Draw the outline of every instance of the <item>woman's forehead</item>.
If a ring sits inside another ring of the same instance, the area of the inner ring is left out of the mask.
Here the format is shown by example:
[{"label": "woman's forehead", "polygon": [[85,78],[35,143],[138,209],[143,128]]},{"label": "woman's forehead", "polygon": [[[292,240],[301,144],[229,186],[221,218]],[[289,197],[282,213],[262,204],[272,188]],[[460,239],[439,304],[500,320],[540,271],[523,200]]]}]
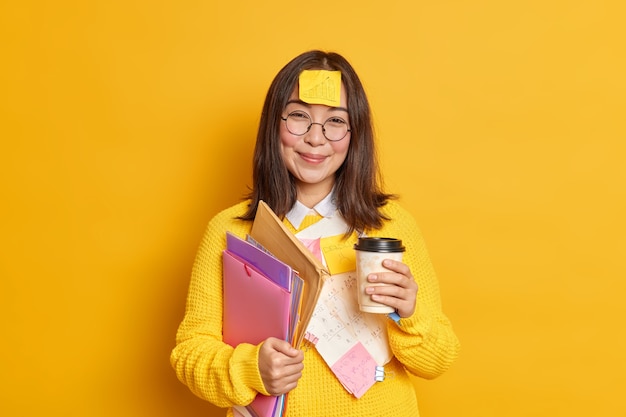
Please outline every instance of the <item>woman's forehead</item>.
[{"label": "woman's forehead", "polygon": [[340,71],[334,71],[318,69],[319,70],[304,70],[300,73],[298,81],[299,98],[304,102],[311,104],[320,104],[335,107],[341,106],[341,102],[342,80]]},{"label": "woman's forehead", "polygon": [[330,108],[335,108],[347,111],[348,107],[347,96],[343,82],[340,86],[339,95],[339,100],[338,105],[328,105],[324,104],[312,103],[306,100],[302,100],[302,97],[300,93],[300,88],[298,84],[295,85],[290,95],[286,104],[296,103],[308,107],[318,105]]}]

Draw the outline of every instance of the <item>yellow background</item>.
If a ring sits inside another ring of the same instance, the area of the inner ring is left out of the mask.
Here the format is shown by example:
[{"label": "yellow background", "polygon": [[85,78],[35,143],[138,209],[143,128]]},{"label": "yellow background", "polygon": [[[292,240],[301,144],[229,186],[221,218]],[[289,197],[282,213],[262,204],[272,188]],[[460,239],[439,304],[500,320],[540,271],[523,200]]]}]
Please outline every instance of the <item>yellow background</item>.
[{"label": "yellow background", "polygon": [[626,358],[625,309],[626,109],[624,2],[595,0],[361,1],[299,3],[276,1],[62,1],[3,1],[0,5],[0,194],[0,312],[2,319],[0,414],[7,416],[204,416],[224,413],[193,396],[174,376],[168,357],[182,312],[191,264],[205,224],[217,211],[238,201],[250,183],[250,159],[262,101],[273,75],[293,56],[312,47],[340,51],[353,63],[365,83],[374,112],[386,182],[421,223],[441,283],[444,305],[463,344],[462,356],[449,372],[435,381],[415,381],[423,416],[625,416]]}]

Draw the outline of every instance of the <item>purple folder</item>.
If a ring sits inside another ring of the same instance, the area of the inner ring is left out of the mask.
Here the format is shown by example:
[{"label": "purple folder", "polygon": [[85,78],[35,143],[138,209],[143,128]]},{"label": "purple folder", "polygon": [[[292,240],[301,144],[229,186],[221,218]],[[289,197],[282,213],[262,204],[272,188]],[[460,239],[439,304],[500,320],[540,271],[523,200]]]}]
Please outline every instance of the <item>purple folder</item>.
[{"label": "purple folder", "polygon": [[263,274],[291,293],[292,288],[292,276],[293,272],[290,266],[282,262],[276,258],[250,243],[236,236],[229,232],[226,233],[227,246],[227,250],[231,253],[236,255],[253,266]]}]

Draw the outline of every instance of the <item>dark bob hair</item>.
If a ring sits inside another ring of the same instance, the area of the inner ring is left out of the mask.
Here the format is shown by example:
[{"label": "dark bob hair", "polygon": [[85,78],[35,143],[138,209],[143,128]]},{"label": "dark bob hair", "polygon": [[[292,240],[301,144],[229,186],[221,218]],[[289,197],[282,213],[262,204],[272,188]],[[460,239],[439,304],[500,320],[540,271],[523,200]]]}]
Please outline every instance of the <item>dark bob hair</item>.
[{"label": "dark bob hair", "polygon": [[349,148],[346,159],[337,172],[334,192],[338,209],[350,228],[350,232],[381,228],[386,217],[379,210],[395,195],[383,193],[376,152],[370,107],[364,89],[358,76],[353,68],[345,58],[337,53],[312,50],[299,55],[282,68],[274,79],[267,93],[260,120],[253,159],[253,186],[248,198],[252,200],[248,210],[241,218],[245,220],[253,220],[260,200],[265,201],[282,219],[296,202],[296,191],[295,180],[286,167],[281,157],[279,131],[282,114],[303,70],[337,70],[341,72],[343,86],[346,91],[351,135]]}]

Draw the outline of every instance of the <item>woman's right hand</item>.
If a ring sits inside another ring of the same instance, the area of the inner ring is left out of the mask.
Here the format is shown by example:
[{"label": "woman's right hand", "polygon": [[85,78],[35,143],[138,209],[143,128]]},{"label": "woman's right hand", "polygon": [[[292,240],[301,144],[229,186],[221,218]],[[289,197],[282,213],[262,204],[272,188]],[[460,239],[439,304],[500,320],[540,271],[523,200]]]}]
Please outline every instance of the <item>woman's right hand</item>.
[{"label": "woman's right hand", "polygon": [[276,338],[270,337],[263,342],[259,351],[259,369],[266,391],[275,396],[284,394],[294,389],[297,385],[298,381],[302,375],[304,355],[303,352],[293,347],[290,343]]}]

